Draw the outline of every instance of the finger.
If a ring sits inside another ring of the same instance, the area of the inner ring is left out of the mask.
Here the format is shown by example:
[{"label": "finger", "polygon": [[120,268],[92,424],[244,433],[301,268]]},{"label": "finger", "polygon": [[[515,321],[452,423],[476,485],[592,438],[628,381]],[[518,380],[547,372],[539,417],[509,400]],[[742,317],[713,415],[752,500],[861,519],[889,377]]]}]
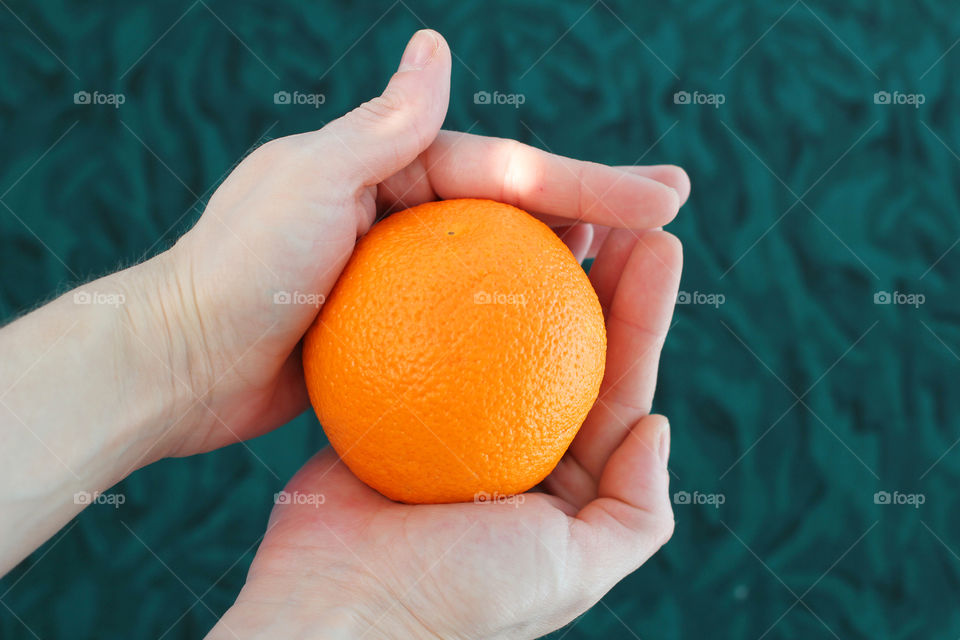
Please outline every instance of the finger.
[{"label": "finger", "polygon": [[585,506],[570,523],[571,539],[577,560],[575,564],[583,574],[579,579],[591,589],[602,595],[617,582],[649,559],[672,536],[674,521],[669,495],[669,477],[667,467],[669,452],[669,425],[663,416],[650,415],[640,420],[610,458],[600,480],[597,498]]},{"label": "finger", "polygon": [[[650,231],[640,235],[631,249],[610,301],[606,318],[608,346],[604,377],[597,402],[577,435],[571,448],[578,461],[595,477],[599,477],[609,457],[623,440],[630,426],[649,413],[655,388],[660,351],[670,325],[679,285],[682,257],[680,241],[665,231]],[[616,236],[612,235],[607,240],[608,245]]]},{"label": "finger", "polygon": [[[628,173],[652,179],[673,189],[678,193],[680,207],[684,204],[689,196],[691,188],[689,177],[682,168],[672,165],[652,165],[648,166],[632,165],[619,165],[612,168]],[[554,216],[542,216],[543,221],[549,225],[563,225],[567,223],[565,219]]]},{"label": "finger", "polygon": [[599,254],[600,249],[611,231],[611,227],[599,226],[594,225],[594,234],[593,241],[587,255],[588,258],[596,258]]},{"label": "finger", "polygon": [[590,270],[589,278],[596,292],[605,317],[608,315],[609,307],[630,255],[639,238],[644,232],[637,233],[633,230],[625,229],[611,229],[607,234],[606,238]]},{"label": "finger", "polygon": [[616,168],[655,180],[672,188],[678,193],[681,207],[687,200],[691,190],[690,180],[686,172],[680,167],[673,165],[651,165],[647,166],[633,165],[617,166]]},{"label": "finger", "polygon": [[432,188],[438,197],[446,199],[463,197],[486,198],[508,203],[528,211],[577,221],[627,228],[644,228],[661,226],[673,219],[679,209],[679,194],[671,188],[645,176],[604,165],[561,157],[515,141],[446,131],[442,131],[421,159]]},{"label": "finger", "polygon": [[558,236],[570,250],[578,262],[583,262],[592,244],[594,231],[593,225],[585,224],[578,224],[570,226],[555,228],[554,231]]},{"label": "finger", "polygon": [[[683,205],[689,197],[691,187],[689,178],[682,168],[672,165],[652,165],[648,166],[630,165],[622,165],[611,168],[635,175],[652,179],[677,191],[679,199],[679,206]],[[539,217],[549,226],[569,224],[567,220],[557,216],[543,215]],[[596,250],[601,245],[597,243],[590,257],[596,254]]]},{"label": "finger", "polygon": [[[672,165],[655,165],[653,166],[622,166],[616,167],[622,170],[629,171],[651,178],[669,186],[678,192],[681,207],[688,199],[691,189],[690,179],[682,168]],[[596,258],[603,244],[611,230],[609,227],[595,226],[594,231],[593,243],[587,252],[586,258]]]},{"label": "finger", "polygon": [[451,61],[449,48],[440,34],[431,30],[422,30],[415,33],[405,49],[398,69],[381,95],[355,109],[316,132],[305,135],[315,143],[325,159],[324,174],[333,180],[342,180],[351,187],[375,185],[408,165],[433,142],[445,117],[449,100]]},{"label": "finger", "polygon": [[570,506],[575,513],[597,497],[598,480],[590,474],[580,465],[575,456],[568,451],[561,459],[556,466],[540,485],[544,490]]},{"label": "finger", "polygon": [[[387,179],[378,197],[379,210],[386,212],[400,210],[436,199],[437,195],[434,191],[422,157],[402,172]],[[631,165],[620,165],[612,168],[636,175],[652,179],[674,189],[678,194],[680,207],[688,200],[691,186],[689,178],[683,169],[674,165],[653,165],[649,166]],[[550,225],[568,226],[569,218],[547,215],[538,215],[544,222]],[[605,232],[595,234],[594,244],[588,252],[587,257],[594,257],[606,234]],[[457,145],[456,141],[447,147],[445,154],[432,154],[434,165],[446,159]]]}]

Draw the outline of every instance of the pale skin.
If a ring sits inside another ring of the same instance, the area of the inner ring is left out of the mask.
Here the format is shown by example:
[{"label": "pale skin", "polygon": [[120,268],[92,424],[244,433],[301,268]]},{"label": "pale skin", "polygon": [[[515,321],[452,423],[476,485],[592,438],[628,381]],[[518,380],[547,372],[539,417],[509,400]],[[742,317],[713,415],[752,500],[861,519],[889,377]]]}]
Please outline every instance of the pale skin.
[{"label": "pale skin", "polygon": [[615,167],[563,158],[511,141],[440,130],[449,100],[451,53],[440,34],[423,30],[414,36],[384,93],[320,130],[271,141],[246,158],[216,191],[199,222],[168,251],[148,261],[79,287],[95,299],[86,305],[71,292],[0,329],[0,574],[5,573],[82,510],[73,494],[106,490],[131,472],[164,457],[200,454],[275,429],[308,408],[298,344],[318,310],[311,304],[275,305],[276,291],[327,295],[355,245],[378,216],[430,200],[463,197],[491,198],[519,206],[551,224],[577,257],[597,256],[590,277],[605,313],[609,348],[601,395],[565,457],[538,489],[509,504],[404,505],[392,502],[357,480],[329,448],[315,455],[288,484],[285,491],[324,496],[324,504],[277,504],[242,591],[209,637],[534,638],[570,622],[659,549],[672,535],[673,519],[668,490],[669,428],[665,417],[650,414],[660,351],[671,321],[682,261],[679,241],[659,228],[674,217],[690,191],[684,171],[668,165]]}]

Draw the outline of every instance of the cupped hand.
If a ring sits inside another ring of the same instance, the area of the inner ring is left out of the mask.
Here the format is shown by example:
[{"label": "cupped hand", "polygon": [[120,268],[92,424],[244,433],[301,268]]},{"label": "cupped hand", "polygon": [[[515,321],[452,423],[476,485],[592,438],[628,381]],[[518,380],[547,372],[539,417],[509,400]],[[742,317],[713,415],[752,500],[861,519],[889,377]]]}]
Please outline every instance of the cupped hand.
[{"label": "cupped hand", "polygon": [[[160,258],[166,295],[160,295],[164,326],[141,331],[165,342],[153,350],[165,361],[176,408],[154,451],[160,455],[190,455],[259,435],[288,421],[308,407],[298,344],[350,255],[357,239],[382,215],[430,200],[463,197],[489,198],[513,204],[540,217],[554,227],[580,259],[604,242],[613,265],[605,268],[612,274],[624,266],[635,240],[633,229],[656,228],[670,221],[689,192],[687,176],[675,166],[613,167],[563,158],[513,141],[440,130],[449,100],[451,53],[438,33],[421,30],[408,44],[398,69],[382,94],[319,130],[270,141],[248,156],[216,191],[197,225]],[[583,452],[586,466],[596,474],[601,457]],[[670,242],[649,234],[640,244]],[[615,286],[600,278],[597,290]],[[619,400],[611,400],[612,412],[618,412]]]},{"label": "cupped hand", "polygon": [[537,492],[476,503],[408,506],[390,501],[356,479],[329,447],[317,455],[292,479],[271,515],[268,529],[237,602],[216,627],[211,637],[417,638],[533,638],[559,628],[590,607],[619,580],[645,562],[672,535],[673,519],[668,489],[669,428],[665,418],[649,414],[661,345],[668,329],[679,282],[682,255],[677,240],[665,232],[616,230],[607,236],[590,274],[607,318],[609,343],[607,367],[599,398],[567,454]]}]

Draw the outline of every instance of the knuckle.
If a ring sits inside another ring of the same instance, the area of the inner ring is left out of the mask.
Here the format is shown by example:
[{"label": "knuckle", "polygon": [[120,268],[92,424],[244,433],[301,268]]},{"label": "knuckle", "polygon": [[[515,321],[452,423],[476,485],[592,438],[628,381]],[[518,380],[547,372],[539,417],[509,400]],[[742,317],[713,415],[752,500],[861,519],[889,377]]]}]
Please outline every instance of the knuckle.
[{"label": "knuckle", "polygon": [[255,149],[248,157],[245,161],[253,164],[262,165],[266,167],[273,166],[282,161],[290,155],[293,145],[291,141],[287,138],[277,138],[269,141]]},{"label": "knuckle", "polygon": [[273,156],[281,154],[289,148],[289,142],[287,138],[278,138],[276,139],[270,140],[256,149],[253,153],[254,155],[263,156]]},{"label": "knuckle", "polygon": [[383,94],[372,99],[360,105],[354,109],[352,113],[356,119],[362,121],[375,122],[393,117],[402,112],[404,101],[402,97],[395,91],[387,90]]},{"label": "knuckle", "polygon": [[675,520],[672,511],[657,519],[658,521],[656,531],[658,543],[662,546],[668,542],[672,537],[675,530]]}]

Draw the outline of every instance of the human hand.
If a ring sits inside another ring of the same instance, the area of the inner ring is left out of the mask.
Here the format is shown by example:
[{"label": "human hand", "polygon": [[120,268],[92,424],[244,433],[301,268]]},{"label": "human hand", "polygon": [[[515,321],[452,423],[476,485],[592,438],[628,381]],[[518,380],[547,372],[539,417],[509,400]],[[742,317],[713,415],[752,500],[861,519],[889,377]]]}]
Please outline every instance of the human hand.
[{"label": "human hand", "polygon": [[[685,173],[676,167],[612,167],[562,158],[513,141],[440,131],[449,99],[450,52],[441,36],[433,31],[421,31],[412,39],[385,93],[317,131],[271,141],[246,158],[215,193],[200,220],[162,259],[174,300],[171,325],[149,333],[174,339],[157,350],[166,353],[180,418],[167,429],[151,457],[194,454],[258,435],[291,419],[308,407],[298,344],[350,255],[356,241],[380,215],[439,198],[484,197],[510,203],[537,215],[557,228],[580,259],[587,254],[595,225],[640,229],[660,226],[670,221],[690,189]],[[275,304],[281,295],[292,304]]]},{"label": "human hand", "polygon": [[329,448],[315,456],[284,489],[291,500],[277,504],[240,597],[210,637],[483,638],[532,638],[563,626],[592,605],[617,582],[647,560],[672,534],[673,520],[668,488],[669,429],[665,417],[649,415],[661,345],[668,329],[677,292],[681,262],[680,244],[666,232],[617,230],[608,236],[590,273],[606,316],[609,343],[607,367],[599,398],[564,459],[536,492],[479,504],[404,505],[390,501],[358,480]]}]

